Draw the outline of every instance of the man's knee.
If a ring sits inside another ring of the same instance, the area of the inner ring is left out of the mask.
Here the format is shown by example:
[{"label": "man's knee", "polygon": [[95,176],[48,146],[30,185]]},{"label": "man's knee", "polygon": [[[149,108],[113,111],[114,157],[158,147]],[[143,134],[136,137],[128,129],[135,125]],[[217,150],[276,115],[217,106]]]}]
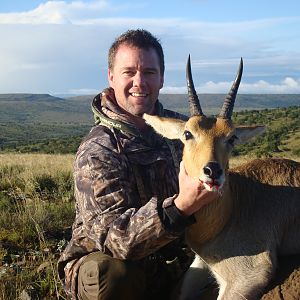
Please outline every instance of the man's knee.
[{"label": "man's knee", "polygon": [[79,269],[78,284],[78,295],[79,299],[87,300],[96,299],[139,299],[145,288],[145,281],[143,273],[135,264],[128,262],[112,258],[100,252],[89,254]]}]

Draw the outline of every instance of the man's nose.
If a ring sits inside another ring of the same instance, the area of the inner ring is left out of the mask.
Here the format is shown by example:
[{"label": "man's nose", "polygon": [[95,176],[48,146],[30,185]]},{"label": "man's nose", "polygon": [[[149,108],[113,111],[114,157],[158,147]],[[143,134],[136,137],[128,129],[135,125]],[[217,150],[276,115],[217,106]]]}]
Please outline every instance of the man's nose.
[{"label": "man's nose", "polygon": [[136,86],[140,86],[144,85],[145,81],[144,75],[140,72],[136,72],[136,73],[133,79],[133,85]]}]

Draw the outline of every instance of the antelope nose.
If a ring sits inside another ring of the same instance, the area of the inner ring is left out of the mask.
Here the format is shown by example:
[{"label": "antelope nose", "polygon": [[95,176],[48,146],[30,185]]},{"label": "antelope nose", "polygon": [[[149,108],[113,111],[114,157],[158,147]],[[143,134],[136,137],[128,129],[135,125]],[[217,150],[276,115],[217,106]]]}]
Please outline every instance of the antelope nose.
[{"label": "antelope nose", "polygon": [[213,179],[217,179],[221,176],[223,172],[219,164],[220,163],[214,162],[209,162],[203,169],[204,174],[208,176]]}]

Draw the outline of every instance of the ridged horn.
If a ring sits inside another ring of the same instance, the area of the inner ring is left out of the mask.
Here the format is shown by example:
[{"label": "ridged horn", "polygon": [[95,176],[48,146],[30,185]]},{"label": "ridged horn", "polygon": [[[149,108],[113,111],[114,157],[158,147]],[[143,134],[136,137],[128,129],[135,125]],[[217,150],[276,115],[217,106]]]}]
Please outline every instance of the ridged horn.
[{"label": "ridged horn", "polygon": [[241,58],[239,67],[236,78],[235,79],[229,92],[225,98],[223,106],[218,117],[220,118],[227,119],[231,119],[232,114],[235,101],[238,90],[240,83],[243,71],[243,59]]},{"label": "ridged horn", "polygon": [[191,116],[199,115],[203,115],[203,114],[198,96],[194,86],[191,69],[190,56],[189,54],[186,68],[186,77],[188,93],[188,99],[189,103],[190,111]]}]

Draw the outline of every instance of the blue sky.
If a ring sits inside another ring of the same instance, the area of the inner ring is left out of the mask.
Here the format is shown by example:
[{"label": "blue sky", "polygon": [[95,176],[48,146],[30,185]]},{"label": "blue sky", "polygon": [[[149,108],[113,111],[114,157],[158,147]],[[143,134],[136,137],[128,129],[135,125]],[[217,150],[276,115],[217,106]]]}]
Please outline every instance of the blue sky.
[{"label": "blue sky", "polygon": [[226,93],[234,77],[241,57],[244,59],[244,73],[239,93],[300,93],[300,0],[277,1],[259,0],[244,1],[228,0],[186,0],[118,1],[114,0],[84,1],[1,0],[0,9],[0,93],[26,92],[31,93],[72,94],[95,94],[107,85],[107,52],[116,35],[133,28],[144,28],[150,31],[161,40],[165,53],[166,66],[165,83],[162,92],[186,93],[185,80],[185,67],[187,56],[191,54],[194,79],[197,91],[201,93]]}]

